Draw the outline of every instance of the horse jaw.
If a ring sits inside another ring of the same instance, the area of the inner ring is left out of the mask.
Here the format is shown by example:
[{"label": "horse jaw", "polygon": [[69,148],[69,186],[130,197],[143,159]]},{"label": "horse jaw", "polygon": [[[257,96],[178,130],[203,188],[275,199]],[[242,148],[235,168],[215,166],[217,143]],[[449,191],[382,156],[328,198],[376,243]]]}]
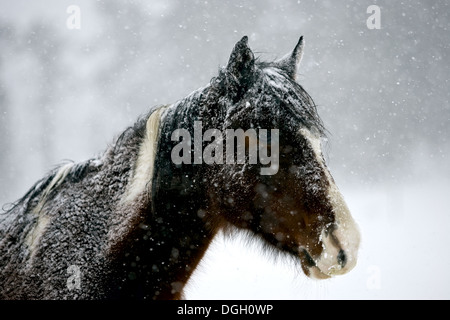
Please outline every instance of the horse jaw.
[{"label": "horse jaw", "polygon": [[351,216],[350,211],[341,193],[335,183],[324,162],[321,152],[321,146],[320,139],[306,129],[301,129],[300,132],[309,142],[315,154],[317,161],[322,167],[329,183],[329,187],[327,193],[327,199],[330,203],[335,216],[335,222],[322,231],[320,238],[323,248],[321,255],[315,259],[309,258],[313,260],[310,266],[304,268],[305,272],[309,277],[317,279],[322,279],[344,274],[353,269],[357,261],[357,256],[360,240],[360,234],[358,226]]}]

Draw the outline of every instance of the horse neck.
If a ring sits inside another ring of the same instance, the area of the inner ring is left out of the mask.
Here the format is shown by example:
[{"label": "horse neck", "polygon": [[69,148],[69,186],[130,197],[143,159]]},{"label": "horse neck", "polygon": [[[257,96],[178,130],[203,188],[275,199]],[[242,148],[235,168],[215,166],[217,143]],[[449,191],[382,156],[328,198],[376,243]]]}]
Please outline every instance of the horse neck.
[{"label": "horse neck", "polygon": [[171,135],[173,131],[179,128],[186,128],[192,133],[194,121],[201,119],[201,113],[203,106],[201,102],[204,97],[204,91],[198,91],[168,109],[162,124],[152,184],[152,214],[148,215],[150,228],[149,237],[152,238],[154,248],[151,257],[158,269],[156,273],[161,279],[156,285],[160,294],[157,298],[180,298],[182,289],[206,251],[216,231],[205,223],[203,212],[207,211],[206,187],[203,177],[202,165],[191,165],[175,166],[171,160],[171,152],[172,146]]},{"label": "horse neck", "polygon": [[[178,103],[167,108],[162,116],[159,131],[159,138],[153,170],[153,177],[149,186],[151,194],[141,194],[132,204],[122,208],[121,216],[127,219],[126,234],[110,249],[114,254],[119,253],[114,258],[121,271],[119,278],[126,278],[122,293],[133,294],[139,292],[144,296],[156,299],[175,299],[181,297],[183,288],[187,281],[206,251],[217,230],[212,223],[208,222],[204,213],[208,211],[206,192],[207,186],[203,180],[202,166],[194,165],[175,166],[171,160],[171,135],[174,130],[180,128],[192,129],[193,121],[201,119],[205,91],[198,91]],[[131,273],[133,280],[129,279]]]},{"label": "horse neck", "polygon": [[171,124],[171,128],[170,133],[179,128],[185,128],[192,132],[194,121],[202,121],[205,129],[211,129],[213,128],[222,129],[226,114],[228,98],[225,89],[213,80],[212,83],[193,92],[188,96],[171,106],[169,113],[168,120]]}]

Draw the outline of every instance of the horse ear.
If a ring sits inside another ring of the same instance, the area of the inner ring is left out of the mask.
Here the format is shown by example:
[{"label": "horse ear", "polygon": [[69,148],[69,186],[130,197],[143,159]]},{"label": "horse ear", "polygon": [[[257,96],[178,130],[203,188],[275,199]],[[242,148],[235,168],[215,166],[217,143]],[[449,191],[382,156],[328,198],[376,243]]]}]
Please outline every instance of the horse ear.
[{"label": "horse ear", "polygon": [[241,40],[237,42],[232,51],[226,68],[228,73],[233,75],[237,81],[241,84],[245,83],[251,74],[254,69],[255,60],[254,55],[250,48],[248,46],[248,37],[244,36]]},{"label": "horse ear", "polygon": [[303,52],[304,44],[303,36],[301,36],[297,44],[294,49],[294,50],[275,62],[275,65],[281,69],[283,69],[294,81],[296,78],[297,70],[299,66],[303,56]]}]

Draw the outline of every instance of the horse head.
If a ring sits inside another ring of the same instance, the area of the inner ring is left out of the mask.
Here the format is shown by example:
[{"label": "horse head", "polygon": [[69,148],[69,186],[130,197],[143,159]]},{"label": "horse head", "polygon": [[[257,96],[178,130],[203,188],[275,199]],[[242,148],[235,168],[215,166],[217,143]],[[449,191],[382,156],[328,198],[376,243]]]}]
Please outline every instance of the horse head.
[{"label": "horse head", "polygon": [[[222,68],[219,76],[213,80],[211,85],[226,98],[217,99],[217,104],[206,106],[210,114],[221,115],[222,130],[259,130],[260,134],[255,137],[245,137],[246,163],[214,165],[208,167],[209,195],[211,212],[233,226],[247,230],[263,239],[266,244],[290,254],[300,261],[305,274],[313,278],[324,278],[345,273],[355,267],[360,236],[358,228],[326,164],[322,151],[322,141],[327,133],[318,114],[314,101],[296,80],[297,70],[303,54],[304,41],[302,36],[293,51],[282,58],[272,62],[259,62],[248,45],[248,40],[245,36],[235,45],[226,67]],[[249,161],[252,144],[257,144],[254,150],[265,150],[274,160],[270,167],[258,161]],[[268,135],[269,129],[276,129],[277,134]]]}]

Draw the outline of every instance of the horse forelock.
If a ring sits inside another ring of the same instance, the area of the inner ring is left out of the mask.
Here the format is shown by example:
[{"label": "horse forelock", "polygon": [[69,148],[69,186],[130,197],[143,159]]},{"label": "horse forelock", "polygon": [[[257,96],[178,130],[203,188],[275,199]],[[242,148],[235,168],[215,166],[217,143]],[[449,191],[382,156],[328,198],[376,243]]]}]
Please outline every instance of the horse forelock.
[{"label": "horse forelock", "polygon": [[[317,106],[312,98],[302,86],[274,64],[270,62],[262,62],[257,59],[255,65],[256,67],[251,76],[246,83],[241,83],[225,68],[219,69],[219,76],[211,80],[212,90],[207,94],[213,96],[207,107],[210,113],[213,106],[217,108],[217,104],[226,110],[225,115],[225,126],[229,125],[230,117],[242,117],[241,113],[247,115],[253,113],[258,118],[262,115],[266,117],[278,115],[285,119],[282,121],[287,121],[294,126],[293,130],[297,130],[303,127],[325,138],[327,133],[322,120],[317,110]],[[239,86],[244,86],[246,90],[241,90]],[[234,100],[230,97],[236,96],[237,94],[238,98]],[[246,109],[253,109],[249,113]]]},{"label": "horse forelock", "polygon": [[286,109],[293,121],[297,121],[302,125],[308,129],[316,132],[322,136],[326,136],[326,130],[317,110],[317,106],[312,98],[300,84],[286,75],[283,71],[278,68],[265,64],[262,71],[264,82],[270,90],[273,95],[276,96]]}]

